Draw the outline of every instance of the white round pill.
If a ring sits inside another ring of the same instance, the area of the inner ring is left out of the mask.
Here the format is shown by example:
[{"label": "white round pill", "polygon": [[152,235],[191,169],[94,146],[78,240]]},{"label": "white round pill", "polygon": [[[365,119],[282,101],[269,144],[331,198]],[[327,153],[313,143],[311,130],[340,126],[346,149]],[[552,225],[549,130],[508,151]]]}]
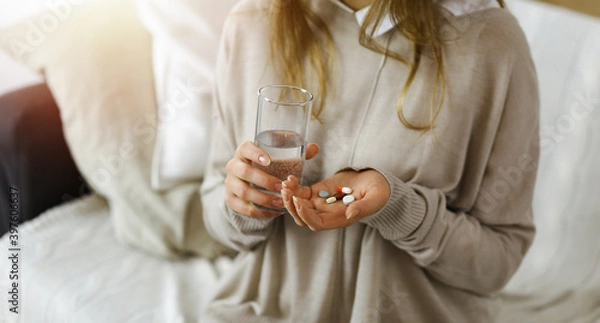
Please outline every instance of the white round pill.
[{"label": "white round pill", "polygon": [[347,195],[343,197],[342,202],[346,205],[348,205],[355,201],[355,197],[352,195]]}]

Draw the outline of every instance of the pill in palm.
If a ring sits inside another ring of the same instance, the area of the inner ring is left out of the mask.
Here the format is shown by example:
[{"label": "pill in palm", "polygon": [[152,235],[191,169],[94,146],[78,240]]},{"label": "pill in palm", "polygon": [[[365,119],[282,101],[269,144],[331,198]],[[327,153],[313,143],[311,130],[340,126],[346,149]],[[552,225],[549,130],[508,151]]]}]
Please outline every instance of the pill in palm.
[{"label": "pill in palm", "polygon": [[337,191],[341,193],[347,194],[351,194],[353,191],[350,187],[338,186]]},{"label": "pill in palm", "polygon": [[326,199],[326,203],[329,204],[331,204],[337,201],[338,200],[334,197],[330,197]]},{"label": "pill in palm", "polygon": [[347,195],[343,197],[342,202],[346,205],[348,205],[355,201],[355,197],[352,195]]},{"label": "pill in palm", "polygon": [[323,198],[327,198],[329,197],[329,193],[327,191],[323,190],[322,190],[320,191],[319,192],[319,197]]}]

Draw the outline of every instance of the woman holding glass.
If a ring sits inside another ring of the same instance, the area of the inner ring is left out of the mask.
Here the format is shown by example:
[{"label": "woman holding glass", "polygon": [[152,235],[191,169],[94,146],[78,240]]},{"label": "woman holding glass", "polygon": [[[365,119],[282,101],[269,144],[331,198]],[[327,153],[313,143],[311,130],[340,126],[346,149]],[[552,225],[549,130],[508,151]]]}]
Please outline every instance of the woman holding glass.
[{"label": "woman holding glass", "polygon": [[[495,314],[493,297],[515,273],[535,234],[531,206],[538,156],[538,98],[536,77],[527,42],[516,20],[504,7],[503,1],[431,0],[377,0],[371,1],[303,0],[243,0],[226,21],[217,70],[215,101],[215,128],[207,174],[202,187],[205,223],[212,236],[240,252],[206,311],[206,322],[490,322]],[[307,139],[302,179],[292,176],[282,180],[263,171],[273,158],[254,144],[257,90],[267,84],[290,84],[309,89],[315,96]],[[334,193],[339,185],[352,188],[355,203],[326,203],[320,191]]]}]

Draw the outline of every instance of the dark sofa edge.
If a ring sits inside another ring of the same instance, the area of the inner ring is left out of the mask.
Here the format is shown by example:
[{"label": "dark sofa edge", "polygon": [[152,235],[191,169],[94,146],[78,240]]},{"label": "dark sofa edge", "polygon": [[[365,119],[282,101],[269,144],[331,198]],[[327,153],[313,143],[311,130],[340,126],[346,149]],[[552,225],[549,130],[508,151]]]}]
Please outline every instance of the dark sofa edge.
[{"label": "dark sofa edge", "polygon": [[79,172],[72,158],[63,134],[59,109],[47,85],[43,83],[22,88],[0,96],[0,167],[0,236],[9,230],[11,223],[22,223],[32,219],[48,209],[89,193],[88,187]]}]

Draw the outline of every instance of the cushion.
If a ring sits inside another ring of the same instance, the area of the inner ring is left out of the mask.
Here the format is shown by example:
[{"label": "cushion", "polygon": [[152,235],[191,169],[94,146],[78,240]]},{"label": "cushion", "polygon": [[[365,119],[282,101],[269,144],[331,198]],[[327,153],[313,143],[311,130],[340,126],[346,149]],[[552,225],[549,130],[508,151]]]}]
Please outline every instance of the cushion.
[{"label": "cushion", "polygon": [[59,106],[66,140],[79,169],[94,191],[108,200],[114,230],[119,240],[158,255],[169,256],[191,253],[212,258],[226,249],[209,237],[203,225],[199,192],[200,181],[190,181],[158,194],[150,186],[151,163],[157,124],[157,105],[154,97],[150,35],[143,27],[137,15],[133,0],[94,0],[77,7],[64,19],[46,19],[46,28],[36,31],[38,38],[30,35],[32,31],[29,21],[42,21],[47,12],[0,31],[0,46],[14,57],[45,76],[46,81]]},{"label": "cushion", "polygon": [[[29,85],[37,84],[42,82],[42,78],[39,74],[35,73],[26,67],[16,63],[7,53],[0,51],[0,71],[2,71],[2,77],[0,77],[0,95],[16,90]],[[45,0],[23,0],[19,1],[0,1],[0,29],[9,26],[19,21],[30,17],[44,11],[49,9],[44,6]],[[55,9],[54,4],[51,9]]]},{"label": "cushion", "polygon": [[209,136],[211,128],[210,107],[212,103],[212,90],[219,39],[226,15],[238,0],[222,0],[218,1],[202,0],[138,0],[138,6],[142,21],[152,35],[154,78],[158,108],[159,123],[152,164],[152,184],[155,189],[162,190],[190,180],[199,180],[203,178],[209,144]]}]

